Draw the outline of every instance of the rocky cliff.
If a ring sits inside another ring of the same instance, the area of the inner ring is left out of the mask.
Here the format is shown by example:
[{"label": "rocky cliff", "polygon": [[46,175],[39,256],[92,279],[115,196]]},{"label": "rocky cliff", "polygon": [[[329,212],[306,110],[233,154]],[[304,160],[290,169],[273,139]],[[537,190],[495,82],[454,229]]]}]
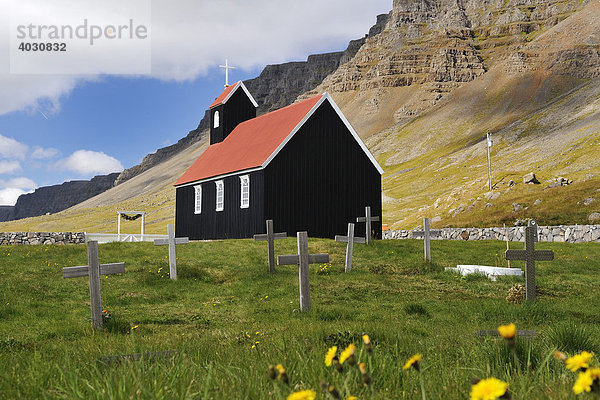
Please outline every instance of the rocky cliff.
[{"label": "rocky cliff", "polygon": [[38,188],[32,193],[19,196],[15,206],[9,207],[8,206],[0,207],[0,221],[7,221],[42,215],[49,213],[57,213],[97,195],[111,188],[115,180],[119,174],[114,172],[113,174],[97,176],[88,181],[84,180],[67,182],[62,184]]}]

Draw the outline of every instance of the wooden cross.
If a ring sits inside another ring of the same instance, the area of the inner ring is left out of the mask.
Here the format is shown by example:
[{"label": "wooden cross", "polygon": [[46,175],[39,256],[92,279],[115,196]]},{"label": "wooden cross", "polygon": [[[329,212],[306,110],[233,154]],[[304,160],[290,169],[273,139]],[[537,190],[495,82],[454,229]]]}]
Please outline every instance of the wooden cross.
[{"label": "wooden cross", "polygon": [[177,244],[185,244],[189,243],[189,238],[186,237],[182,238],[175,238],[174,228],[174,224],[168,224],[168,239],[154,239],[154,245],[168,245],[169,271],[170,275],[170,279],[175,280],[177,279],[176,257],[175,246]]},{"label": "wooden cross", "polygon": [[525,244],[525,250],[506,250],[505,257],[508,260],[517,260],[526,261],[526,301],[534,301],[536,296],[535,275],[535,261],[552,261],[554,258],[554,253],[550,250],[535,250],[534,231],[536,228],[530,226],[526,227]]},{"label": "wooden cross", "polygon": [[366,241],[366,239],[361,237],[354,237],[354,227],[355,227],[353,223],[348,223],[348,231],[347,236],[343,236],[337,235],[335,237],[335,242],[347,242],[346,253],[345,268],[345,272],[350,272],[352,267],[352,263],[353,245],[355,243],[360,243],[364,244]]},{"label": "wooden cross", "polygon": [[232,69],[236,69],[236,67],[229,66],[228,64],[228,60],[226,58],[226,62],[225,65],[221,65],[218,67],[225,69],[225,88],[229,87],[229,80],[228,82],[229,74],[229,70]]},{"label": "wooden cross", "polygon": [[431,258],[430,241],[432,235],[437,235],[441,234],[441,230],[430,230],[430,218],[424,218],[424,231],[413,231],[413,235],[420,236],[424,236],[424,254],[426,262],[431,262]]},{"label": "wooden cross", "polygon": [[268,241],[268,253],[269,273],[275,273],[275,265],[274,244],[274,240],[287,238],[287,233],[274,233],[273,220],[266,220],[266,234],[260,234],[254,235],[254,241]]},{"label": "wooden cross", "polygon": [[380,221],[379,216],[372,217],[371,214],[371,207],[366,205],[365,210],[365,217],[357,217],[356,223],[357,222],[365,222],[366,224],[366,244],[369,245],[371,244],[371,222]]},{"label": "wooden cross", "polygon": [[87,244],[88,262],[88,266],[67,267],[63,268],[63,278],[71,278],[89,276],[90,287],[91,310],[93,329],[102,329],[102,317],[101,294],[100,287],[100,275],[104,275],[124,273],[125,269],[124,263],[103,264],[99,264],[98,245],[98,241],[89,241]]},{"label": "wooden cross", "polygon": [[329,254],[309,254],[308,247],[308,236],[307,232],[297,232],[298,255],[281,255],[277,257],[277,265],[299,265],[299,278],[300,300],[300,311],[309,311],[310,309],[309,267],[309,264],[320,263],[329,263]]}]

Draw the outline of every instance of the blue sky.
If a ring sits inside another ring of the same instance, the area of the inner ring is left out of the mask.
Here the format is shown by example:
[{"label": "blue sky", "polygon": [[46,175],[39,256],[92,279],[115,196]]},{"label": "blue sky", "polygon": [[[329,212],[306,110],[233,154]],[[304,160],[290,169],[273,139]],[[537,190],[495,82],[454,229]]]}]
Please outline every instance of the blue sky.
[{"label": "blue sky", "polygon": [[[146,154],[176,142],[197,126],[207,107],[223,89],[224,73],[218,66],[227,57],[238,69],[231,72],[230,82],[256,77],[265,65],[304,59],[310,54],[344,50],[349,40],[362,37],[375,22],[376,15],[391,10],[391,0],[332,0],[326,1],[308,0],[290,3],[272,0],[243,1],[239,0],[197,1],[130,0],[132,4],[143,4],[152,14],[147,24],[151,29],[151,67],[148,74],[128,75],[91,73],[77,75],[14,73],[15,42],[11,42],[13,31],[6,15],[19,11],[29,19],[28,8],[43,0],[0,0],[0,36],[0,141],[0,205],[12,205],[19,194],[41,187],[76,179],[88,179],[98,174],[116,172],[139,163]],[[70,65],[104,65],[100,61],[116,59],[118,69],[131,66],[131,60],[119,65],[120,60],[110,48],[87,47],[96,53],[70,61]],[[73,21],[92,15],[100,19],[96,6],[115,0],[94,1],[76,0],[81,9],[70,16]],[[111,10],[110,18],[133,18],[131,10],[123,11],[118,6]],[[52,4],[69,4],[70,0],[53,0]],[[44,62],[37,61],[34,67],[45,68]],[[64,14],[51,8],[46,14],[56,11],[58,18]]]}]

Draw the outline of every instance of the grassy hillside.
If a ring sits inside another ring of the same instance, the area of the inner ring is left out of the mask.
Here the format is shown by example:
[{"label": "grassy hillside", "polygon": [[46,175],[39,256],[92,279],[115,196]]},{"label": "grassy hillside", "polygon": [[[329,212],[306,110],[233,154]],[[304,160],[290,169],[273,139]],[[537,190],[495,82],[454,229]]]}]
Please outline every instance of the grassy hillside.
[{"label": "grassy hillside", "polygon": [[[319,400],[327,398],[319,388],[322,381],[337,387],[343,399],[350,394],[362,399],[421,399],[419,377],[416,370],[402,371],[403,363],[416,352],[425,355],[420,363],[427,399],[467,399],[472,379],[493,376],[508,382],[512,399],[575,399],[571,389],[575,376],[551,356],[557,348],[571,355],[581,350],[600,352],[597,287],[600,283],[597,265],[592,262],[600,257],[600,244],[542,244],[538,247],[556,251],[556,261],[537,264],[539,301],[534,304],[511,304],[504,299],[517,278],[491,281],[479,276],[464,278],[443,271],[443,267],[464,263],[503,265],[503,242],[432,242],[433,265],[423,264],[421,241],[383,241],[370,247],[356,246],[353,272],[343,273],[344,245],[327,240],[309,240],[310,252],[331,252],[331,266],[311,265],[311,312],[299,314],[297,268],[280,266],[274,276],[268,273],[265,244],[246,240],[201,242],[178,246],[178,281],[169,280],[165,248],[146,244],[117,243],[99,246],[101,263],[125,261],[127,274],[102,278],[103,307],[113,314],[105,332],[92,332],[89,320],[89,292],[86,278],[62,279],[62,267],[86,264],[85,245],[0,247],[0,373],[2,398],[161,399],[283,399],[294,390],[315,389]],[[372,385],[363,386],[358,368],[345,365],[341,374],[324,364],[324,354],[331,345],[343,349],[352,342],[357,345],[356,358],[365,363]],[[508,322],[538,332],[534,339],[517,338],[517,359],[513,358],[501,338],[476,336],[477,330],[491,330]],[[135,361],[116,361],[108,356],[173,350],[173,357],[158,357]],[[268,365],[280,363],[286,368],[290,385],[268,379]],[[295,238],[276,242],[277,254],[295,253]],[[360,337],[368,333],[374,345],[373,356],[368,356]]]}]

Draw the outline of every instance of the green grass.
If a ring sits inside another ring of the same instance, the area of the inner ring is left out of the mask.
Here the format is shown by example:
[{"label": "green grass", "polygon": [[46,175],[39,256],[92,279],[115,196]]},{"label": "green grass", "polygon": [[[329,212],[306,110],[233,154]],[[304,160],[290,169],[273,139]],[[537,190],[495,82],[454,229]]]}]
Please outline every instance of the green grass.
[{"label": "green grass", "polygon": [[[555,250],[556,260],[537,264],[537,283],[541,291],[537,303],[514,305],[504,300],[510,287],[520,280],[511,277],[492,282],[481,276],[461,277],[444,271],[444,267],[465,263],[502,265],[503,242],[432,242],[433,265],[422,263],[422,241],[378,241],[372,247],[356,246],[352,273],[343,273],[345,245],[328,240],[310,239],[311,253],[330,252],[332,265],[326,273],[317,273],[323,266],[311,265],[311,312],[299,313],[297,268],[282,265],[273,276],[268,273],[265,244],[244,240],[196,242],[178,247],[178,281],[169,280],[166,248],[143,244],[116,243],[99,246],[101,263],[125,261],[127,274],[102,277],[102,305],[113,314],[106,331],[92,332],[89,320],[89,292],[87,278],[62,279],[62,267],[86,264],[85,245],[0,247],[0,391],[2,398],[149,399],[283,399],[293,390],[312,388],[323,399],[327,398],[320,388],[321,381],[336,385],[344,397],[351,394],[363,399],[421,399],[419,379],[416,370],[402,371],[402,364],[415,353],[424,353],[421,369],[428,399],[468,399],[471,379],[493,376],[509,382],[513,399],[574,399],[571,388],[575,377],[550,356],[556,348],[571,354],[580,350],[600,351],[598,299],[600,244],[541,244],[537,247]],[[373,382],[365,388],[356,367],[341,375],[322,361],[329,346],[345,347],[352,341],[358,346],[357,357],[366,363]],[[535,339],[518,339],[516,360],[499,338],[476,336],[478,330],[488,330],[512,321],[519,329],[537,330]],[[143,358],[139,361],[107,361],[105,357],[174,350],[173,357]],[[287,370],[291,387],[268,378],[268,365],[281,363]],[[277,254],[294,254],[295,238],[276,242]],[[374,346],[373,356],[368,358],[360,339],[364,333],[369,334]]]}]

